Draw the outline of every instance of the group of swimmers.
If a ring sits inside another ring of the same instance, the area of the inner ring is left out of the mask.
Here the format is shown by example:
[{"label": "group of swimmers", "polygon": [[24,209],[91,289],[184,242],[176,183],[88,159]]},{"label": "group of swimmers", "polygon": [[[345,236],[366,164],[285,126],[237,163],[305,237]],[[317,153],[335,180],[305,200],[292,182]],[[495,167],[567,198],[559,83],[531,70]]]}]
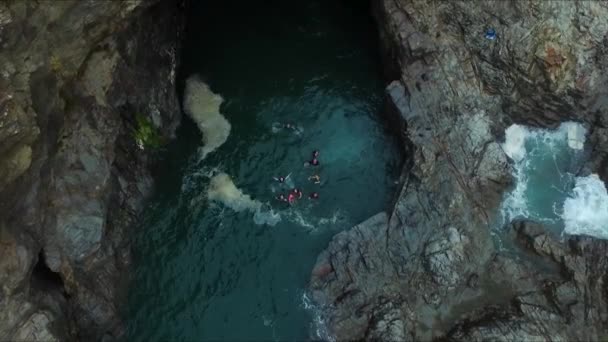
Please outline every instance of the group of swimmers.
[{"label": "group of swimmers", "polygon": [[[301,190],[297,188],[293,188],[287,195],[281,194],[276,197],[277,200],[285,202],[291,205],[295,203],[299,199],[303,198],[303,194]],[[318,149],[312,152],[312,159],[304,163],[304,166],[312,166],[316,167],[320,164],[318,159],[319,153]],[[315,184],[321,184],[320,177],[317,173],[312,175],[307,179]],[[290,175],[284,177],[275,177],[274,179],[280,183],[284,183],[288,179]],[[312,200],[315,200],[319,198],[319,194],[317,192],[313,192],[307,197]]]}]

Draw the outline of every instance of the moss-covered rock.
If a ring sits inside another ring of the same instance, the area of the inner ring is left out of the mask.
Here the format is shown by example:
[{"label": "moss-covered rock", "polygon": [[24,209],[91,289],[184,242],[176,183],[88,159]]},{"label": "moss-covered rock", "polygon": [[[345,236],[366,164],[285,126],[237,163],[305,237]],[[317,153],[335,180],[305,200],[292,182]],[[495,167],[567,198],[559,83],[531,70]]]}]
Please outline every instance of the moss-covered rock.
[{"label": "moss-covered rock", "polygon": [[164,140],[159,131],[148,118],[141,114],[135,114],[136,123],[136,127],[133,132],[133,137],[138,147],[143,150],[146,149],[156,149],[164,145]]}]

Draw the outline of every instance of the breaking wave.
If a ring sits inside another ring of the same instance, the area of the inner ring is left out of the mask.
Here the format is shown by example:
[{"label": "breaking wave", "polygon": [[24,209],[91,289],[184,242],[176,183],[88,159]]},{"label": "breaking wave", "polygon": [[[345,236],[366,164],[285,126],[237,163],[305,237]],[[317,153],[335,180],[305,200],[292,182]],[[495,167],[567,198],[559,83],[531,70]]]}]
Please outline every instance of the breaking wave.
[{"label": "breaking wave", "polygon": [[550,227],[559,227],[565,234],[576,235],[587,235],[608,240],[608,193],[604,184],[596,174],[585,177],[575,177],[576,172],[582,162],[586,131],[582,125],[574,122],[566,122],[561,124],[557,130],[532,129],[519,125],[513,125],[506,129],[506,140],[502,147],[505,152],[513,161],[513,175],[516,180],[515,187],[505,198],[501,206],[502,225],[518,218],[529,219],[543,223]]},{"label": "breaking wave", "polygon": [[565,228],[564,233],[572,235],[586,235],[604,239],[608,239],[608,194],[604,182],[595,174],[585,177],[577,177],[572,196],[568,197],[565,201],[564,206],[563,217],[565,224]]}]

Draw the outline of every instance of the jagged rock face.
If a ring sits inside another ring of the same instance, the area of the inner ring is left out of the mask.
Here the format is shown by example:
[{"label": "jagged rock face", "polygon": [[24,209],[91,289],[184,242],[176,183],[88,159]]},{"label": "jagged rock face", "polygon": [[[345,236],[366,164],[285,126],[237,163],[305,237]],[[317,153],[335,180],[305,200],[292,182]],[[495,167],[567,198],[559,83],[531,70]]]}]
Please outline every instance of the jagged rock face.
[{"label": "jagged rock face", "polygon": [[[320,256],[312,274],[310,286],[314,300],[321,306],[330,333],[337,339],[429,340],[444,337],[456,340],[485,339],[520,340],[588,340],[603,337],[607,330],[604,287],[605,243],[591,239],[568,243],[560,242],[544,243],[546,235],[535,236],[532,246],[526,239],[512,239],[517,248],[533,253],[529,258],[498,252],[490,235],[492,222],[504,191],[511,180],[507,158],[499,144],[505,128],[512,123],[549,127],[565,120],[580,120],[590,129],[592,154],[588,169],[601,174],[605,181],[607,97],[608,6],[599,2],[569,3],[544,1],[431,2],[420,0],[380,0],[373,3],[392,81],[387,88],[388,107],[396,121],[401,121],[401,131],[411,158],[403,174],[404,185],[392,209],[336,236]],[[485,34],[493,28],[497,39]]]},{"label": "jagged rock face", "polygon": [[[151,184],[147,168],[149,150],[138,148],[133,133],[137,128],[136,115],[147,118],[164,138],[171,137],[180,118],[175,82],[182,18],[181,1],[11,1],[0,3],[0,210],[0,278],[2,285],[0,298],[0,340],[60,340],[77,337],[82,339],[117,336],[122,333],[117,310],[129,260],[127,229],[132,223]],[[37,261],[59,276],[59,280],[47,281],[33,269]]]}]

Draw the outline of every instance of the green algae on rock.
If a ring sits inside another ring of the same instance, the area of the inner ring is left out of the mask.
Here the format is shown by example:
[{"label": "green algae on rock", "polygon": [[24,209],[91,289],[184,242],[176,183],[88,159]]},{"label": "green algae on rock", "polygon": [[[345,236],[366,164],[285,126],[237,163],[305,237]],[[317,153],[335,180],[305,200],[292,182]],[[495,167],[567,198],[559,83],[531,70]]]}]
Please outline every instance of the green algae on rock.
[{"label": "green algae on rock", "polygon": [[149,148],[156,149],[160,147],[165,143],[162,137],[157,128],[155,128],[151,120],[140,114],[135,114],[135,118],[137,127],[133,131],[133,136],[139,148],[143,150]]}]

